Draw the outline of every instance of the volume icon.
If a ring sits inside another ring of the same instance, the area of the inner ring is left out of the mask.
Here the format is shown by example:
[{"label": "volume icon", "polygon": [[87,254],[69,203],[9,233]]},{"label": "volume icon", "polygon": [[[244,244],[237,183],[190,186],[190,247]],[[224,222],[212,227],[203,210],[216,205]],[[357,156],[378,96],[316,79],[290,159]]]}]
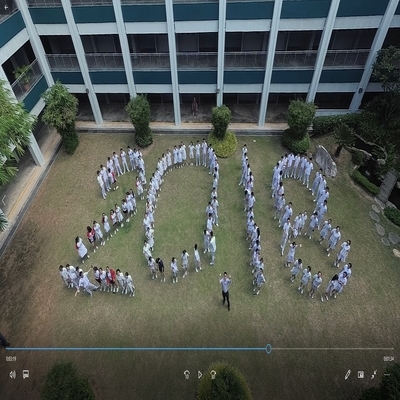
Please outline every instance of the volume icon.
[{"label": "volume icon", "polygon": [[11,379],[16,379],[16,371],[14,370],[15,371],[10,371],[9,375]]}]

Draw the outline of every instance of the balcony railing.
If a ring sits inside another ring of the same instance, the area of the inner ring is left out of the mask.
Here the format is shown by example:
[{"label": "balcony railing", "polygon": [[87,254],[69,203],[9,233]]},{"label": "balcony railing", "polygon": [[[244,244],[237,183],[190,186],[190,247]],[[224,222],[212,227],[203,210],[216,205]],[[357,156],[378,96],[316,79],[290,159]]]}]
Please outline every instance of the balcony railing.
[{"label": "balcony railing", "polygon": [[97,53],[95,54],[86,54],[86,59],[88,66],[89,70],[125,70],[122,54],[118,53]]},{"label": "balcony railing", "polygon": [[3,1],[0,5],[1,9],[0,10],[0,23],[4,20],[8,18],[12,15],[18,11],[18,9],[14,0],[5,0],[7,1]]},{"label": "balcony railing", "polygon": [[343,66],[352,67],[364,67],[368,57],[370,50],[328,50],[325,60],[324,67],[339,67]]},{"label": "balcony railing", "polygon": [[217,69],[217,63],[218,61],[217,52],[178,52],[177,55],[177,63],[178,69],[203,69],[208,68],[213,70]]},{"label": "balcony railing", "polygon": [[131,53],[130,56],[131,56],[132,68],[138,70],[144,69],[155,70],[169,70],[170,66],[169,53],[155,53],[151,54],[147,53]]},{"label": "balcony railing", "polygon": [[225,65],[225,69],[265,69],[267,52],[265,51],[263,52],[226,52],[224,61]]},{"label": "balcony railing", "polygon": [[80,70],[80,68],[76,55],[68,54],[53,54],[51,55],[47,55],[47,58],[51,71],[73,71]]},{"label": "balcony railing", "polygon": [[112,0],[70,0],[72,6],[90,6],[109,5],[113,5]]},{"label": "balcony railing", "polygon": [[17,80],[13,82],[11,86],[16,97],[18,101],[22,101],[24,99],[31,89],[37,82],[41,78],[42,74],[39,65],[36,60],[31,63],[28,70],[23,74],[19,76]]},{"label": "balcony railing", "polygon": [[[310,51],[278,51],[275,53],[274,64],[274,68],[278,69],[281,68],[305,68],[314,67],[318,51],[316,50],[312,50]],[[328,50],[323,67],[362,67],[364,66],[370,50]]]},{"label": "balcony railing", "polygon": [[30,7],[62,7],[62,5],[61,0],[27,0],[29,8]]}]

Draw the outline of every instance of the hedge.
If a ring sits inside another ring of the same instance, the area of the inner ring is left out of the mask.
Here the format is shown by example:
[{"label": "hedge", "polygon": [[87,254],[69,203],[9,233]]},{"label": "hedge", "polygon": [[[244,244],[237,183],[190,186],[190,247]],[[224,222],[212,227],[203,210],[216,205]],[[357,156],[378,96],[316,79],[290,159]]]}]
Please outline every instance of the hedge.
[{"label": "hedge", "polygon": [[321,136],[331,134],[336,126],[341,122],[343,122],[353,129],[357,130],[359,124],[362,119],[362,113],[352,113],[348,114],[340,115],[322,116],[318,116],[314,118],[312,126],[313,127],[312,136]]},{"label": "hedge", "polygon": [[354,181],[362,186],[369,192],[373,195],[378,195],[379,193],[379,187],[374,184],[368,180],[365,176],[362,175],[359,171],[355,170],[351,175]]},{"label": "hedge", "polygon": [[302,139],[299,140],[294,138],[292,133],[290,129],[286,129],[282,137],[282,141],[283,145],[289,149],[291,151],[296,154],[301,154],[307,152],[310,146],[310,139],[308,134]]},{"label": "hedge", "polygon": [[394,207],[386,207],[384,210],[384,214],[389,220],[395,224],[395,225],[400,226],[400,210]]},{"label": "hedge", "polygon": [[233,132],[227,131],[224,140],[219,140],[215,135],[212,130],[208,136],[208,141],[209,145],[211,145],[215,152],[218,157],[225,158],[232,156],[235,152],[237,148],[237,144],[238,144],[236,136]]},{"label": "hedge", "polygon": [[359,151],[355,151],[353,152],[352,153],[352,161],[355,165],[359,165],[358,166],[363,164],[365,159],[365,155],[363,152]]}]

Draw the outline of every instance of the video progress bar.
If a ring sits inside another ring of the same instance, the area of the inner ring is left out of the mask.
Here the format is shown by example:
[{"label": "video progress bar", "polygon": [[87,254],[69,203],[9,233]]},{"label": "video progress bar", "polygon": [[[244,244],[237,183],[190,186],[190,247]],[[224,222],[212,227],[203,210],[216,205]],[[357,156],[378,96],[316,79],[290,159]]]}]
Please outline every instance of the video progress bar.
[{"label": "video progress bar", "polygon": [[356,348],[352,347],[346,348],[322,348],[316,347],[312,348],[308,347],[272,347],[269,343],[264,347],[110,347],[106,348],[98,347],[46,347],[32,348],[8,347],[6,351],[206,351],[210,352],[215,351],[262,351],[271,354],[272,350],[275,351],[394,351],[394,348],[362,348],[364,347]]}]

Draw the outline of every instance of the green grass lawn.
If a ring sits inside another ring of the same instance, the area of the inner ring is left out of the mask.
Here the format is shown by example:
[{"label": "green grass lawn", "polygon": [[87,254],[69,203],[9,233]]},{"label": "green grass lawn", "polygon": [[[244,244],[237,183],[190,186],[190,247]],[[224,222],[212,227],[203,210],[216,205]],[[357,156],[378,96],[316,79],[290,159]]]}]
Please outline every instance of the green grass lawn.
[{"label": "green grass lawn", "polygon": [[[269,187],[273,166],[284,151],[278,138],[238,138],[240,148],[232,158],[221,160],[219,196],[220,222],[215,231],[217,243],[216,265],[211,268],[208,256],[201,252],[203,271],[197,274],[193,270],[193,246],[196,242],[203,249],[202,231],[205,227],[205,208],[210,197],[212,180],[206,168],[186,167],[166,175],[155,213],[155,257],[163,258],[166,268],[167,283],[152,280],[142,252],[144,202],[138,201],[138,214],[82,266],[111,266],[131,273],[136,287],[135,298],[96,292],[91,299],[85,292],[73,297],[73,291],[65,288],[58,275],[58,264],[79,262],[74,246],[75,235],[85,236],[85,227],[122,200],[122,192],[134,186],[134,173],[126,174],[119,179],[120,190],[110,193],[105,201],[101,198],[95,172],[111,153],[134,143],[129,135],[81,134],[78,151],[72,157],[61,152],[23,220],[15,237],[1,260],[0,301],[2,305],[1,328],[15,347],[265,347],[268,342],[275,348],[270,355],[262,352],[106,352],[18,353],[18,366],[31,369],[31,379],[19,384],[17,397],[9,378],[3,377],[6,398],[36,398],[46,372],[56,359],[73,360],[82,374],[88,375],[99,399],[193,399],[197,383],[197,369],[205,373],[209,364],[217,360],[226,360],[238,367],[248,381],[255,399],[332,399],[351,398],[373,383],[356,379],[354,371],[365,370],[367,375],[376,368],[381,375],[384,369],[383,356],[394,352],[374,351],[289,351],[284,348],[393,347],[399,357],[400,303],[398,288],[400,283],[399,260],[393,256],[392,247],[384,247],[368,214],[373,200],[353,184],[348,175],[349,165],[345,154],[336,179],[328,181],[331,191],[328,213],[334,224],[341,226],[343,240],[350,238],[353,244],[347,261],[353,262],[353,275],[343,294],[333,301],[321,303],[318,296],[313,300],[299,293],[291,282],[289,270],[284,268],[279,246],[281,231],[274,220]],[[255,178],[255,219],[260,228],[267,283],[258,296],[252,296],[250,253],[245,239],[246,217],[243,211],[243,188],[238,186],[241,170],[240,149],[245,141],[249,149],[249,158]],[[315,272],[321,270],[323,274],[323,291],[335,270],[316,236],[312,241],[303,237],[296,240],[304,246],[295,253]],[[161,153],[183,139],[186,144],[203,138],[166,135],[159,135],[144,155],[148,180]],[[298,181],[286,180],[285,185],[287,201],[293,201],[294,215],[305,209],[311,214],[314,205],[311,195]],[[189,251],[191,268],[188,277],[172,285],[169,263],[174,255],[179,260],[183,248]],[[231,312],[222,307],[218,274],[224,271],[232,274]],[[399,229],[384,221],[385,228],[398,233]],[[350,379],[345,382],[344,375],[349,368],[354,372]],[[187,381],[182,372],[187,369],[193,372]]]}]

